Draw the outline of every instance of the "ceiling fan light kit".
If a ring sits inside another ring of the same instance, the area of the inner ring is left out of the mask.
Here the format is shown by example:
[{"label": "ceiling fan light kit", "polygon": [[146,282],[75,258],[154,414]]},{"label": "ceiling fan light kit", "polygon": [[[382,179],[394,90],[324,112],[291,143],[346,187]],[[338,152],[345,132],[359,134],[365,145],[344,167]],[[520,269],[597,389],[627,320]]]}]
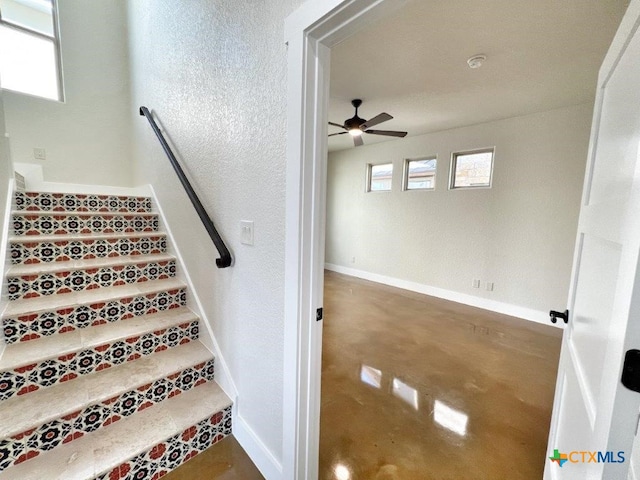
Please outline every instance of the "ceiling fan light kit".
[{"label": "ceiling fan light kit", "polygon": [[345,131],[328,135],[330,136],[342,135],[348,133],[353,137],[354,145],[359,146],[363,145],[362,134],[364,133],[378,135],[399,137],[401,138],[406,136],[407,132],[398,131],[372,130],[369,128],[394,118],[386,113],[382,113],[368,120],[363,119],[358,116],[358,109],[362,103],[362,99],[355,99],[351,102],[355,110],[355,114],[352,118],[345,120],[342,125],[329,121],[329,125],[341,128]]}]

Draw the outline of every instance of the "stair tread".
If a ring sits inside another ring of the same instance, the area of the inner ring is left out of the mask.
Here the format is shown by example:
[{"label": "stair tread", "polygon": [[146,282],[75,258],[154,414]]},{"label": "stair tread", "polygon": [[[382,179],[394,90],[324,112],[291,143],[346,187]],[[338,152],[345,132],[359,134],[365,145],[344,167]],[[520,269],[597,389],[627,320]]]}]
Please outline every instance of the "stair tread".
[{"label": "stair tread", "polygon": [[0,361],[0,371],[8,370],[62,356],[83,349],[87,349],[125,338],[136,336],[192,321],[198,319],[197,315],[186,307],[181,307],[125,320],[76,330],[62,334],[44,337],[26,342],[21,342],[7,345]]},{"label": "stair tread", "polygon": [[137,296],[167,290],[186,288],[185,283],[177,278],[173,277],[167,279],[147,281],[83,291],[25,299],[9,301],[3,314],[3,318],[22,315],[77,305],[106,302],[120,298]]},{"label": "stair tread", "polygon": [[71,480],[85,480],[106,472],[151,447],[179,433],[231,405],[231,401],[216,383],[208,382],[182,394],[168,399],[103,428],[87,434],[81,438],[50,451],[44,452],[28,461],[0,472],[0,480],[6,480],[18,478],[22,480],[60,479]]},{"label": "stair tread", "polygon": [[158,216],[158,212],[129,212],[107,211],[93,211],[63,210],[12,210],[12,215],[21,215],[26,216],[30,215],[35,216],[107,216],[122,216],[126,217],[145,216]]},{"label": "stair tread", "polygon": [[212,359],[214,355],[199,341],[193,341],[166,350],[87,375],[80,376],[73,380],[57,384],[49,388],[41,389],[24,396],[15,396],[0,403],[0,438],[10,437],[41,425],[50,421],[78,411],[89,405],[97,403],[162,378]]},{"label": "stair tread", "polygon": [[94,240],[132,238],[155,237],[167,237],[166,232],[160,231],[154,231],[152,232],[125,232],[103,233],[79,234],[57,235],[22,235],[9,237],[9,243],[37,243],[54,242],[75,241]]},{"label": "stair tread", "polygon": [[6,276],[11,277],[33,275],[39,275],[58,272],[99,268],[132,264],[136,264],[176,260],[174,255],[164,253],[160,254],[129,255],[125,256],[101,257],[90,259],[30,264],[20,264],[12,265],[7,271]]}]

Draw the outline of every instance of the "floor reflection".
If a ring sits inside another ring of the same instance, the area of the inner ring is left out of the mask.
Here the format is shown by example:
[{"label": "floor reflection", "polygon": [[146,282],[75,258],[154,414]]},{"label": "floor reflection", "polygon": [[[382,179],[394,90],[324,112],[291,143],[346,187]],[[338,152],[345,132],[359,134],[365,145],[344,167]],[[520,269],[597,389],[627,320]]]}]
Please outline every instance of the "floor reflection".
[{"label": "floor reflection", "polygon": [[433,417],[435,422],[445,428],[461,436],[465,436],[467,432],[468,415],[467,415],[452,408],[439,400],[435,400]]},{"label": "floor reflection", "polygon": [[546,446],[561,337],[556,329],[328,272],[325,278],[322,396],[321,403],[320,480],[458,480],[541,479],[546,455]]}]

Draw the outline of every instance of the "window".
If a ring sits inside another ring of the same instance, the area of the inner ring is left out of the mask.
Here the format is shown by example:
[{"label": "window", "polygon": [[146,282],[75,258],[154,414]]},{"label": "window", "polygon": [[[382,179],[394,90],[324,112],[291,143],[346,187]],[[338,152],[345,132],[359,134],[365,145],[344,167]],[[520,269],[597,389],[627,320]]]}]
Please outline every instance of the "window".
[{"label": "window", "polygon": [[387,164],[374,165],[370,164],[368,166],[368,175],[367,190],[368,192],[379,191],[391,191],[392,187],[392,180],[393,166],[392,162]]},{"label": "window", "polygon": [[451,188],[483,188],[491,187],[494,148],[485,149],[463,152],[452,153],[452,161]]},{"label": "window", "polygon": [[55,100],[62,101],[62,86],[55,0],[0,0],[0,80],[1,88]]},{"label": "window", "polygon": [[435,157],[428,157],[430,158],[416,159],[408,159],[405,161],[404,178],[404,182],[403,186],[404,190],[431,190],[435,189],[435,182],[437,161]]}]

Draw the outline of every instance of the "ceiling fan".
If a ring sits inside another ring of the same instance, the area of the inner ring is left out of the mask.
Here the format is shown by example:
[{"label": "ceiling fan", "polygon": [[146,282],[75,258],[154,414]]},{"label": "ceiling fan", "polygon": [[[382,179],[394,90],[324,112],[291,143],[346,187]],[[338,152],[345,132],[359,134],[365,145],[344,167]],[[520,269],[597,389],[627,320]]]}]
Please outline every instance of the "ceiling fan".
[{"label": "ceiling fan", "polygon": [[343,125],[331,122],[328,122],[330,125],[344,129],[344,132],[329,134],[329,137],[339,135],[348,134],[352,135],[355,147],[363,145],[362,133],[398,137],[405,137],[408,132],[383,130],[371,130],[370,127],[392,119],[393,117],[386,113],[382,113],[368,120],[358,117],[358,109],[362,103],[362,99],[355,99],[351,102],[355,110],[355,114],[352,118],[345,120]]}]

